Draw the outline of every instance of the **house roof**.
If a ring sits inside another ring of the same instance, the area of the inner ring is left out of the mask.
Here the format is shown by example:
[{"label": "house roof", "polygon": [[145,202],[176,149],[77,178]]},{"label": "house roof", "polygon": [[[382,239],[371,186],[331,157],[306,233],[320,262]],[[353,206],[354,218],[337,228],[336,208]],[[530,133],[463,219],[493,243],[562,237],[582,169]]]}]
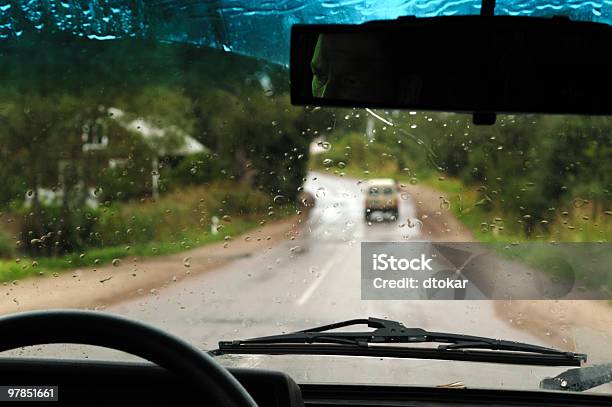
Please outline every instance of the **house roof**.
[{"label": "house roof", "polygon": [[[165,155],[184,156],[207,151],[209,151],[204,145],[194,138],[175,126],[163,127],[159,127],[144,118],[128,119],[124,111],[117,108],[109,108],[108,110],[112,117],[122,126],[127,129],[139,134],[157,150],[160,155]],[[169,151],[167,151],[156,143],[164,139],[169,132],[182,138],[182,142],[180,146],[173,148]]]}]

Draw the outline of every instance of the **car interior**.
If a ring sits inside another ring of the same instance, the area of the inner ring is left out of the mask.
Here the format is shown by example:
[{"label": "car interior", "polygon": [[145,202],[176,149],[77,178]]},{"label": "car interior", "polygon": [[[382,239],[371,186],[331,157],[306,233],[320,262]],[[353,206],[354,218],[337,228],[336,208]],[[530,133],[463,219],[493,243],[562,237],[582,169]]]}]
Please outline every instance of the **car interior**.
[{"label": "car interior", "polygon": [[[0,250],[0,403],[29,402],[39,405],[77,405],[332,406],[612,406],[612,274],[609,270],[612,208],[612,63],[605,51],[612,40],[612,5],[607,2],[555,1],[340,1],[292,0],[280,2],[228,1],[14,0],[0,5],[0,72],[5,79],[0,88]],[[427,287],[424,279],[447,281],[466,277],[469,288]],[[419,259],[422,271],[411,270],[412,260]],[[385,268],[375,262],[386,252]],[[386,281],[380,289],[372,273]],[[495,254],[483,260],[483,247]]]}]

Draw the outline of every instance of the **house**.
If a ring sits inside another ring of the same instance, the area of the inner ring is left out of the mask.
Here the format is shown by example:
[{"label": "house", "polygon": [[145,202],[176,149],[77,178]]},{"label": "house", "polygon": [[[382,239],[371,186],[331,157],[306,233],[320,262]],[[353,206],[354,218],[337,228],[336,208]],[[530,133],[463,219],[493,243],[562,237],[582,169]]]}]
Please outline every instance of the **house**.
[{"label": "house", "polygon": [[[173,126],[162,128],[142,118],[131,118],[121,109],[110,107],[107,114],[125,129],[135,134],[140,135],[156,154],[151,160],[152,168],[151,175],[152,194],[155,199],[158,195],[159,181],[159,160],[168,157],[182,157],[209,151],[204,145],[177,127]],[[83,152],[92,152],[105,151],[109,146],[109,136],[103,124],[84,126],[81,138],[83,142],[82,147]],[[64,191],[59,188],[38,187],[38,198],[43,205],[59,205],[62,201]],[[85,205],[94,208],[98,206],[95,187],[86,186],[81,182],[77,184],[77,188],[86,188]],[[116,168],[126,164],[127,158],[118,156],[108,159],[108,167]],[[63,184],[62,175],[68,162],[64,160],[59,160],[58,165],[59,185]],[[34,195],[30,190],[25,197],[24,207],[31,207]],[[172,137],[173,143],[167,143],[170,133]]]}]

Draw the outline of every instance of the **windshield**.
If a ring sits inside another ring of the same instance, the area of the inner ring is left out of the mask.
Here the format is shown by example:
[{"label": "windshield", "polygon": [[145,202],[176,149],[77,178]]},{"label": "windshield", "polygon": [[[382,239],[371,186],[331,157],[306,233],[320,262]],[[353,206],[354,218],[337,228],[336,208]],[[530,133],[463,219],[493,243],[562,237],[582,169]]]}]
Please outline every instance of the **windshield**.
[{"label": "windshield", "polygon": [[[0,314],[61,307],[104,310],[151,323],[184,338],[202,349],[216,349],[218,341],[284,333],[347,319],[373,317],[397,320],[411,327],[520,341],[589,354],[588,365],[612,363],[612,294],[604,298],[589,294],[612,291],[608,244],[612,236],[612,117],[499,115],[494,126],[473,126],[471,115],[390,110],[298,107],[290,104],[288,65],[290,26],[295,23],[354,23],[409,15],[426,16],[480,13],[480,1],[390,1],[386,2],[318,1],[257,2],[107,1],[0,3],[0,283]],[[284,369],[300,382],[383,383],[436,386],[462,381],[474,387],[537,389],[540,381],[567,369],[445,361],[245,355],[220,357],[226,365]],[[524,297],[508,299],[479,287],[476,296],[453,286],[432,287],[443,291],[387,291],[380,297],[365,288],[363,273],[368,242],[411,245],[438,242],[489,244],[505,287],[517,287]],[[496,14],[555,15],[609,23],[610,6],[587,2],[497,2]],[[31,356],[122,358],[126,357],[82,347],[52,346],[21,350],[12,354]],[[557,250],[552,263],[540,248],[542,244]],[[612,393],[610,384],[589,390]],[[453,297],[440,299],[435,293],[449,293]]]}]

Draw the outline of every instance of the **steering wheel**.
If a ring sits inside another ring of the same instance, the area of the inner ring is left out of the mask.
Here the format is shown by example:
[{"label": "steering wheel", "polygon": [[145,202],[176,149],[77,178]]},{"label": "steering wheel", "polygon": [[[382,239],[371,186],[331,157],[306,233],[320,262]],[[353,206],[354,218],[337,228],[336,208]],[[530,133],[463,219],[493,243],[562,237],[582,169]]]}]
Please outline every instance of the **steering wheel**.
[{"label": "steering wheel", "polygon": [[239,382],[223,367],[210,356],[183,340],[152,326],[130,319],[106,313],[77,310],[47,310],[21,313],[0,317],[0,352],[25,346],[64,343],[80,344],[98,346],[123,351],[148,360],[166,369],[192,384],[206,395],[207,404],[232,407],[257,406],[254,400]]}]

